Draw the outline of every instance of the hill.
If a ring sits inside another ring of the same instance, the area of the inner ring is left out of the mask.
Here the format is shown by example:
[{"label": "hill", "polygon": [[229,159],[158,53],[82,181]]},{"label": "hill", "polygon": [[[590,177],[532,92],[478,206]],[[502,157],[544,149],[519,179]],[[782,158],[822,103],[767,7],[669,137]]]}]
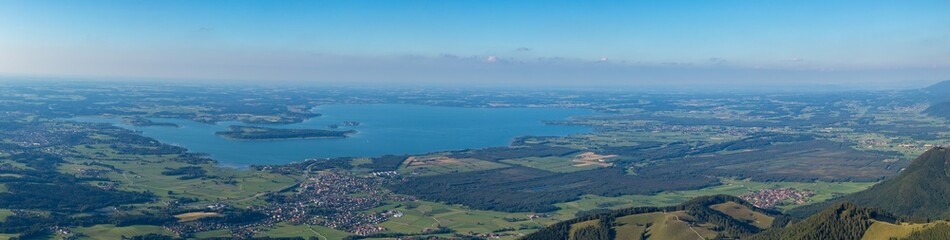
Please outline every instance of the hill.
[{"label": "hill", "polygon": [[950,94],[950,80],[946,80],[934,84],[925,88],[922,89],[923,91],[931,94],[932,95],[939,95],[948,96],[945,94]]},{"label": "hill", "polygon": [[941,102],[935,103],[930,106],[926,109],[924,111],[925,114],[935,117],[939,117],[946,118],[950,119],[950,101],[946,101],[948,102]]},{"label": "hill", "polygon": [[895,177],[888,179],[863,191],[843,197],[837,201],[821,204],[810,205],[792,210],[790,214],[801,217],[810,215],[818,210],[834,204],[846,201],[855,203],[861,206],[880,208],[894,214],[922,219],[950,219],[950,149],[939,147],[927,151],[916,159]]},{"label": "hill", "polygon": [[921,96],[925,97],[932,104],[923,112],[931,116],[941,117],[950,119],[950,80],[939,82],[928,87],[921,89]]},{"label": "hill", "polygon": [[594,240],[599,239],[693,239],[738,238],[746,237],[773,227],[786,225],[788,221],[787,217],[777,212],[757,208],[737,197],[725,195],[716,195],[696,198],[680,205],[665,207],[641,207],[615,210],[604,213],[589,215],[558,223],[524,237],[525,240],[572,239]]}]

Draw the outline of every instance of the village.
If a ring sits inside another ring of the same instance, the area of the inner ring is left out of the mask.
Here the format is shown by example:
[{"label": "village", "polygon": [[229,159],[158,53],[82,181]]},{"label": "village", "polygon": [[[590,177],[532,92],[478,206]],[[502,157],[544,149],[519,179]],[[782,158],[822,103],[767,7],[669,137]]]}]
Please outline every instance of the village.
[{"label": "village", "polygon": [[793,188],[779,188],[777,189],[764,189],[752,192],[752,193],[741,195],[740,198],[747,201],[760,208],[771,209],[789,202],[793,202],[797,204],[803,204],[807,202],[809,197],[810,197],[816,194],[811,191],[807,191],[797,190]]},{"label": "village", "polygon": [[402,213],[392,210],[388,210],[380,212],[365,212],[370,209],[394,202],[412,201],[416,198],[396,195],[380,186],[391,179],[379,177],[361,177],[346,173],[324,171],[311,176],[303,183],[292,194],[271,196],[268,200],[269,204],[254,208],[269,215],[276,221],[303,224],[319,225],[360,235],[366,235],[386,230],[378,225],[392,217],[401,217]]}]

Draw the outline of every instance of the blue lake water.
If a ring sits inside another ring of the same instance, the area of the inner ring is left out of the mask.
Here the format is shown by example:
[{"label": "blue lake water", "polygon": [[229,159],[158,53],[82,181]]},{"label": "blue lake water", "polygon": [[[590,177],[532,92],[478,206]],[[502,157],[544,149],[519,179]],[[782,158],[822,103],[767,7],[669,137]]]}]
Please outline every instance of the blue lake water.
[{"label": "blue lake water", "polygon": [[[76,117],[68,120],[88,122],[103,122],[138,131],[145,135],[166,143],[182,146],[192,152],[205,153],[225,165],[242,166],[253,164],[279,164],[319,157],[364,156],[377,156],[389,154],[416,154],[436,151],[470,149],[497,146],[506,146],[517,136],[560,136],[591,131],[589,127],[578,126],[548,125],[542,121],[567,120],[570,116],[591,115],[592,111],[583,109],[545,108],[476,108],[444,107],[398,104],[371,104],[367,105],[328,105],[316,107],[314,111],[324,115],[297,124],[277,125],[256,125],[279,128],[307,128],[328,129],[331,124],[341,125],[338,130],[358,130],[357,134],[342,139],[306,139],[263,141],[247,141],[226,139],[214,133],[224,130],[230,125],[250,125],[237,122],[223,122],[216,124],[208,124],[179,119],[151,119],[156,122],[169,122],[179,124],[180,128],[155,126],[147,127],[125,125],[121,123],[121,119],[97,117]],[[344,121],[359,121],[359,126],[350,127],[342,126]]]}]

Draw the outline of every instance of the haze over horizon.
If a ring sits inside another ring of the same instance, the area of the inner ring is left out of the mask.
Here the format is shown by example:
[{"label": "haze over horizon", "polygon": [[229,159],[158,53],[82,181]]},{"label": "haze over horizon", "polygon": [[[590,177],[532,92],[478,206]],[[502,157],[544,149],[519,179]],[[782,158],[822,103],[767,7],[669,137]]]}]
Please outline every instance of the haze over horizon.
[{"label": "haze over horizon", "polygon": [[809,1],[777,2],[720,1],[712,2],[665,1],[661,3],[539,1],[419,1],[401,2],[355,1],[284,2],[264,1],[97,1],[98,5],[71,1],[7,1],[0,12],[0,75],[99,78],[197,79],[223,81],[330,84],[409,84],[512,86],[674,86],[730,84],[789,85],[840,85],[864,87],[922,85],[950,78],[950,15],[945,14],[949,1]]}]

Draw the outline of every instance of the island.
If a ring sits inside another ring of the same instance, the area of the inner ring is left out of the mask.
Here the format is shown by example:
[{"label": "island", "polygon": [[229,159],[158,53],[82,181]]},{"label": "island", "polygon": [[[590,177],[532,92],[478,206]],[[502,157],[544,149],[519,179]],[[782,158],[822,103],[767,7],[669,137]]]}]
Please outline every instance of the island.
[{"label": "island", "polygon": [[292,129],[272,128],[252,126],[248,126],[230,125],[226,131],[219,131],[215,133],[228,139],[249,140],[274,140],[297,139],[330,138],[345,138],[349,135],[357,133],[355,130],[340,131],[317,129]]},{"label": "island", "polygon": [[155,122],[147,118],[141,117],[132,117],[134,118],[129,118],[125,119],[124,123],[129,125],[136,126],[142,126],[147,127],[151,126],[168,127],[176,127],[174,128],[180,127],[179,125],[174,123],[160,122]]}]

